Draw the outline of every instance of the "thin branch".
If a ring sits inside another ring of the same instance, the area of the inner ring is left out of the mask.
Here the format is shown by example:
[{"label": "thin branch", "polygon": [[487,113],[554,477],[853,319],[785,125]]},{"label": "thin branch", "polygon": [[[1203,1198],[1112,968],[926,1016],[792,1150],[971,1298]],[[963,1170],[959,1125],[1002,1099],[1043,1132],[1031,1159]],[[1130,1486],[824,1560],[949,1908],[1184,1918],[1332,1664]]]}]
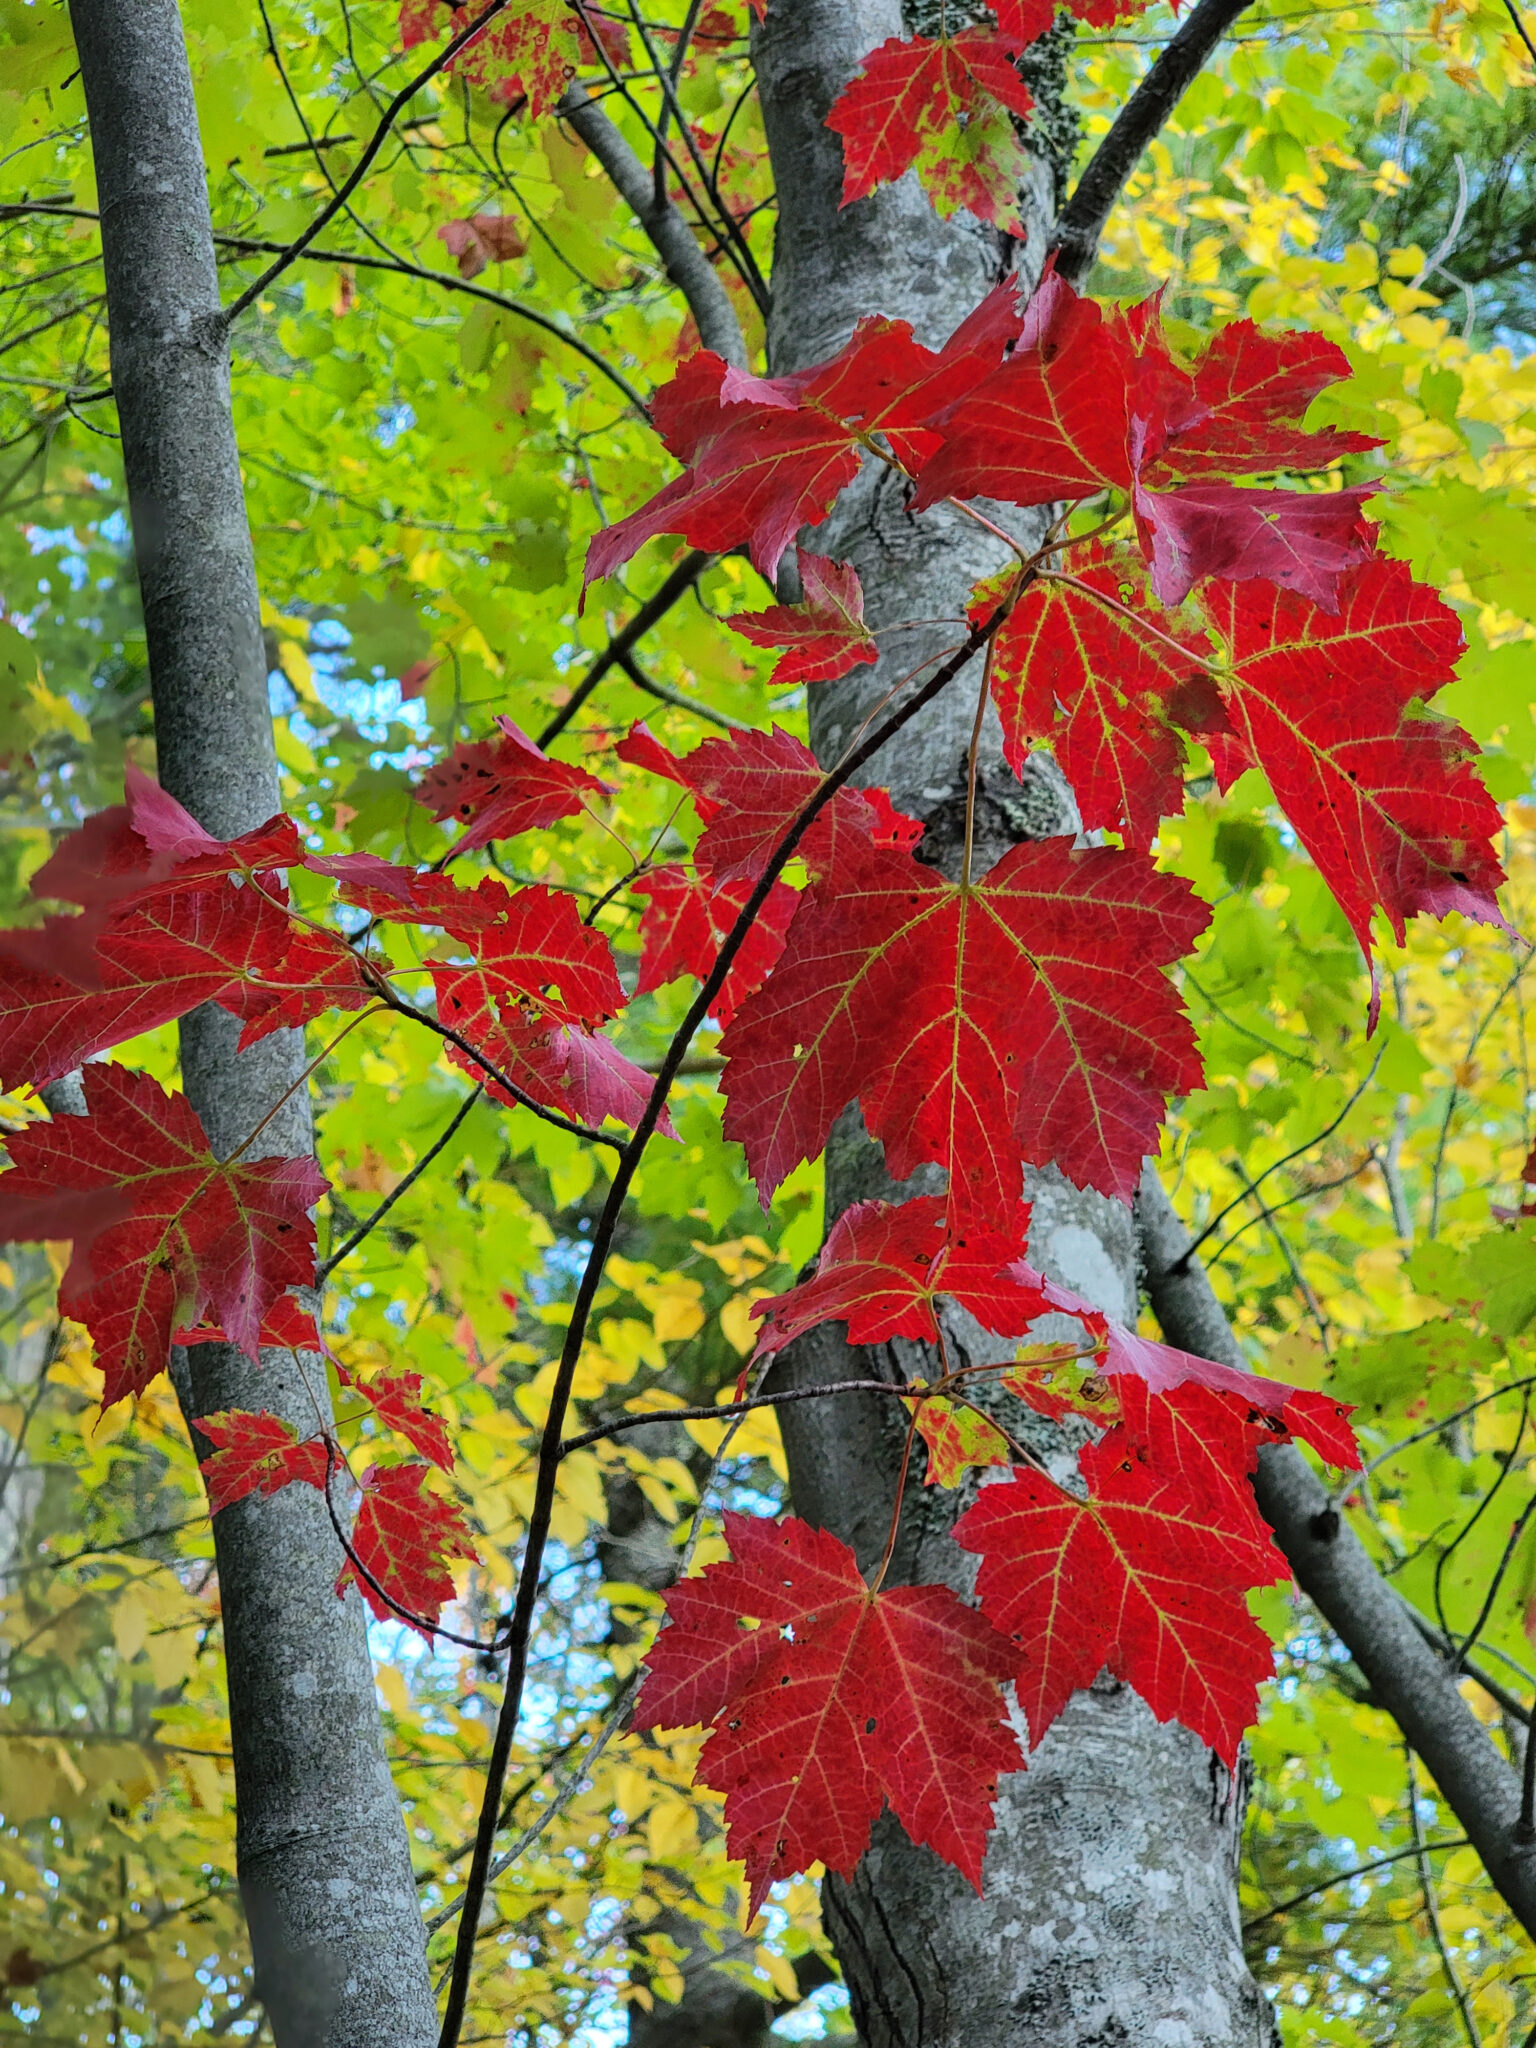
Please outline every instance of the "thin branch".
[{"label": "thin branch", "polygon": [[566,90],[556,110],[585,142],[654,245],[671,280],[686,301],[704,346],[739,368],[747,368],[747,354],[739,322],[723,284],[703,252],[683,216],[656,184],[615,124],[577,81]]},{"label": "thin branch", "polygon": [[504,12],[511,0],[489,0],[489,4],[429,64],[402,88],[388,104],[369,142],[365,145],[351,174],[336,188],[329,203],[321,209],[297,238],[283,247],[281,255],[224,310],[221,318],[226,331],[304,252],[342,208],[367,175],[400,114],[420,90],[451,63],[493,18]]},{"label": "thin branch", "polygon": [[596,657],[563,705],[548,720],[537,737],[537,745],[544,751],[571,721],[609,671],[620,664],[638,642],[698,580],[702,573],[718,558],[702,550],[691,550],[676,566],[651,598],[645,601],[631,619]]},{"label": "thin branch", "polygon": [[404,1177],[343,1244],[316,1271],[314,1286],[321,1287],[335,1267],[346,1259],[380,1224],[388,1213],[402,1198],[446,1147],[483,1095],[485,1084],[479,1083],[458,1107],[450,1123]]},{"label": "thin branch", "polygon": [[1419,1844],[1382,1856],[1330,1877],[1306,1890],[1295,1894],[1259,1915],[1242,1923],[1242,1934],[1247,1935],[1259,1927],[1317,1896],[1355,1879],[1408,1858],[1468,1846],[1468,1838],[1462,1836],[1436,1842]]},{"label": "thin branch", "polygon": [[1336,1132],[1372,1082],[1383,1055],[1383,1047],[1378,1052],[1367,1075],[1328,1126],[1269,1166],[1244,1185],[1240,1192],[1215,1215],[1191,1242],[1181,1259],[1177,1271],[1187,1271],[1192,1257],[1232,1211],[1255,1194],[1268,1177],[1315,1148]]},{"label": "thin branch", "polygon": [[696,701],[649,676],[631,653],[626,652],[618,657],[618,665],[637,688],[662,701],[728,731],[741,732],[753,729],[747,723]]},{"label": "thin branch", "polygon": [[1071,282],[1080,281],[1092,266],[1102,231],[1140,157],[1216,48],[1219,40],[1249,5],[1249,0],[1201,0],[1159,55],[1099,145],[1058,220],[1055,233],[1056,271]]},{"label": "thin branch", "polygon": [[764,1407],[774,1407],[803,1400],[862,1392],[910,1397],[911,1389],[902,1382],[855,1379],[791,1389],[719,1405],[660,1409],[646,1413],[635,1413],[605,1421],[561,1442],[559,1452],[561,1459],[595,1442],[635,1429],[660,1423],[685,1423],[691,1421],[719,1421],[741,1417]]},{"label": "thin branch", "polygon": [[1482,2048],[1481,2038],[1468,1996],[1445,1938],[1433,1876],[1428,1859],[1428,1847],[1424,1839],[1418,1808],[1418,1791],[1412,1749],[1404,1744],[1409,1810],[1422,1895],[1433,1938],[1445,1976],[1457,2005],[1470,2048]]},{"label": "thin branch", "polygon": [[[1525,26],[1522,17],[1513,0],[1504,0],[1504,4],[1516,31],[1531,57],[1536,64],[1536,46]],[[1536,2028],[1531,2038],[1536,2039]]]},{"label": "thin branch", "polygon": [[[644,420],[650,419],[647,402],[625,376],[588,343],[544,313],[512,297],[447,272],[432,269],[401,257],[374,255],[362,252],[306,247],[299,253],[304,260],[391,272],[429,282],[445,290],[462,293],[505,310],[550,334],[580,355],[612,383]],[[259,254],[289,246],[268,240],[220,234],[213,237],[217,245],[241,253]]]}]

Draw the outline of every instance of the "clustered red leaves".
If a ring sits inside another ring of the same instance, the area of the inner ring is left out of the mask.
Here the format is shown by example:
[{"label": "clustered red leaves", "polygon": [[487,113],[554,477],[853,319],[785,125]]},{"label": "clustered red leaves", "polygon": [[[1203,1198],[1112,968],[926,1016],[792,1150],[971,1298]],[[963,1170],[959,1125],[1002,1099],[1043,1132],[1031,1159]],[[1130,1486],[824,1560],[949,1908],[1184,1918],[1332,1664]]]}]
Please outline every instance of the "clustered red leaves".
[{"label": "clustered red leaves", "polygon": [[[1193,358],[1169,341],[1156,303],[1104,312],[1049,274],[1028,306],[1000,286],[938,351],[874,316],[830,362],[766,379],[697,353],[656,398],[655,423],[684,473],[592,543],[588,576],[609,576],[655,535],[749,554],[766,576],[871,458],[906,474],[913,515],[944,498],[1026,506],[1097,500],[1088,522],[1125,539],[1054,537],[971,595],[1012,767],[1042,742],[1057,751],[1089,825],[1123,843],[1029,842],[953,879],[923,860],[922,829],[877,789],[825,788],[810,751],[782,730],[736,732],[678,758],[638,725],[613,753],[673,786],[686,857],[638,870],[639,992],[717,971],[726,1118],[766,1199],[856,1100],[896,1180],[937,1164],[947,1193],[853,1208],[835,1224],[815,1274],[761,1309],[760,1359],[828,1320],[859,1344],[929,1344],[944,1369],[904,1393],[936,1483],[986,1463],[1012,1467],[963,1516],[958,1540],[980,1555],[977,1610],[940,1587],[871,1589],[847,1548],[800,1523],[728,1518],[732,1558],[673,1590],[636,1713],[650,1725],[709,1724],[703,1762],[759,1901],[770,1882],[814,1860],[851,1872],[882,1804],[977,1882],[997,1777],[1022,1761],[1002,1706],[1010,1682],[1036,1747],[1073,1691],[1106,1665],[1231,1760],[1270,1657],[1244,1596],[1284,1572],[1247,1483],[1261,1447],[1296,1435],[1333,1463],[1357,1462],[1346,1410],[1325,1398],[1208,1363],[1119,1327],[1027,1265],[1026,1168],[1047,1166],[1128,1202],[1171,1096],[1199,1085],[1201,1067],[1171,972],[1205,928],[1206,910],[1150,853],[1197,747],[1221,784],[1261,769],[1368,955],[1377,912],[1397,935],[1416,913],[1497,918],[1496,812],[1472,770],[1467,736],[1428,709],[1461,646],[1454,613],[1376,549],[1363,487],[1304,484],[1372,445],[1302,419],[1347,363],[1331,343],[1233,324]],[[134,769],[124,803],[71,834],[33,883],[40,900],[79,908],[0,938],[0,1075],[33,1086],[210,999],[262,1032],[382,1001],[443,1034],[448,1057],[500,1099],[587,1125],[640,1123],[654,1084],[610,1036],[627,1000],[607,938],[560,890],[311,852],[286,818],[221,843]],[[19,1131],[0,1190],[0,1234],[73,1239],[62,1304],[95,1338],[108,1402],[143,1389],[177,1342],[316,1343],[291,1291],[315,1282],[310,1163],[212,1155],[186,1101],[119,1067],[89,1068],[86,1113]],[[996,65],[1048,25],[1040,0],[997,0],[997,30],[877,51],[839,109],[852,196],[927,154],[968,179],[996,140],[974,96],[1021,111]],[[432,1627],[473,1542],[443,1483],[453,1444],[410,1373],[344,1383],[418,1457],[367,1471],[343,1575],[378,1612]],[[423,777],[417,798],[460,832],[451,859],[605,803],[609,785],[500,720]],[[801,550],[802,599],[730,621],[753,643],[783,649],[774,680],[819,685],[878,657],[853,567]],[[212,1507],[335,1478],[338,1449],[272,1415],[206,1417]],[[435,1014],[394,995],[387,956],[293,911],[283,870],[328,876],[353,912],[427,933]],[[532,104],[548,103],[570,52],[555,13],[499,16],[502,53]],[[948,1368],[945,1321],[960,1315],[1002,1340],[1068,1330],[983,1384]],[[1092,1425],[1069,1486],[1031,1460],[1008,1416],[1016,1403]],[[979,138],[971,156],[934,140],[959,109]]]}]

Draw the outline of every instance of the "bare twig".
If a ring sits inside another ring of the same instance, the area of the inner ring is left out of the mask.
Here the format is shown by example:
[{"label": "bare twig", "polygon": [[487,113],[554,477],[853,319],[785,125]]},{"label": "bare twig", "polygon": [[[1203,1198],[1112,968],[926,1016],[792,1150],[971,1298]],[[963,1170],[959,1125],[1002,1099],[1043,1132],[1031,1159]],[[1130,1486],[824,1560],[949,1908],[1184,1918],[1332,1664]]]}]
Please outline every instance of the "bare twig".
[{"label": "bare twig", "polygon": [[692,550],[678,563],[651,598],[645,601],[635,614],[596,657],[566,701],[545,724],[536,740],[542,751],[562,732],[606,675],[625,658],[648,630],[657,623],[690,588],[717,557],[702,550]]},{"label": "bare twig", "polygon": [[1418,1809],[1418,1789],[1412,1749],[1406,1743],[1403,1750],[1406,1769],[1409,1812],[1423,1899],[1433,1938],[1447,1982],[1457,2005],[1470,2048],[1482,2048],[1481,2038],[1468,1996],[1446,1941],[1434,1882]]},{"label": "bare twig", "polygon": [[1468,1846],[1467,1837],[1461,1836],[1437,1842],[1418,1844],[1374,1859],[1329,1877],[1321,1882],[1280,1902],[1265,1912],[1244,1922],[1241,1930],[1245,1935],[1317,1896],[1355,1879],[1408,1858]]},{"label": "bare twig", "polygon": [[450,1142],[484,1092],[484,1083],[479,1083],[459,1106],[447,1127],[396,1186],[342,1245],[317,1268],[314,1285],[321,1286],[336,1266],[345,1260],[380,1224],[388,1213],[410,1189]]}]

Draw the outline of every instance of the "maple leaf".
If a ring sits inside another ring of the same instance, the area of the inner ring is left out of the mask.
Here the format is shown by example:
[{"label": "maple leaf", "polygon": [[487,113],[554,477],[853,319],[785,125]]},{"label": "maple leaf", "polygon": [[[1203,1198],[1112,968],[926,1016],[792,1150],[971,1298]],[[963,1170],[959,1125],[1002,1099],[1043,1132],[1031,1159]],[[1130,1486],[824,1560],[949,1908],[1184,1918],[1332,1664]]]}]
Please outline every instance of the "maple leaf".
[{"label": "maple leaf", "polygon": [[[1011,1270],[1022,1285],[1040,1287],[1052,1308],[1081,1320],[1095,1354],[1091,1370],[1096,1379],[1117,1383],[1120,1376],[1133,1377],[1153,1393],[1162,1394],[1193,1384],[1234,1400],[1243,1414],[1271,1419],[1275,1431],[1289,1432],[1312,1445],[1329,1462],[1352,1470],[1360,1464],[1360,1452],[1348,1422],[1351,1407],[1323,1395],[1213,1361],[1146,1337],[1112,1320],[1067,1287],[1044,1279],[1021,1259]],[[1061,1400],[1048,1381],[1027,1367],[1004,1376],[1003,1384],[1041,1412],[1058,1416],[1076,1405]]]},{"label": "maple leaf", "polygon": [[752,1313],[764,1322],[754,1357],[773,1355],[806,1330],[831,1319],[845,1323],[850,1344],[871,1344],[897,1337],[937,1342],[936,1301],[948,1296],[996,1335],[1019,1336],[1052,1305],[1039,1283],[1021,1280],[1014,1269],[1028,1232],[1028,1207],[1021,1204],[1009,1231],[950,1230],[944,1197],[918,1197],[897,1205],[875,1200],[854,1204],[838,1217],[823,1247],[813,1276],[779,1295],[755,1303]]},{"label": "maple leaf", "polygon": [[217,1161],[209,1151],[202,1126],[184,1096],[167,1094],[151,1077],[114,1066],[89,1066],[82,1077],[88,1113],[30,1126],[8,1140],[13,1165],[0,1179],[0,1235],[15,1241],[72,1239],[72,1256],[59,1293],[60,1311],[89,1330],[104,1374],[104,1407],[142,1390],[166,1365],[174,1329],[210,1318],[252,1359],[259,1355],[262,1319],[286,1290],[314,1281],[314,1230],[307,1212],[327,1187],[312,1158]]},{"label": "maple leaf", "polygon": [[305,851],[295,822],[281,813],[228,842],[210,835],[174,797],[130,761],[125,766],[125,803],[94,814],[63,840],[29,884],[34,896],[74,902],[85,908],[118,908],[126,903],[216,885],[233,876],[249,877],[297,865]]},{"label": "maple leaf", "polygon": [[[777,727],[706,741],[682,762],[688,786],[709,805],[708,821],[695,849],[695,861],[719,882],[760,876],[794,821],[821,788],[824,774],[807,745]],[[799,841],[795,854],[814,875],[834,874],[847,850],[860,846],[885,846],[904,851],[916,845],[924,826],[894,809],[886,791],[876,787],[857,789],[846,785],[838,789]]]},{"label": "maple leaf", "polygon": [[[491,97],[505,104],[524,98],[530,118],[540,118],[561,95],[582,59],[584,38],[579,37],[577,19],[563,0],[523,0],[520,5],[497,16],[455,55],[447,71],[487,90]],[[455,7],[445,22],[439,0],[403,0],[398,19],[404,49],[460,35],[483,9],[470,4]]]},{"label": "maple leaf", "polygon": [[862,589],[856,572],[850,565],[829,560],[802,548],[797,555],[804,600],[798,604],[772,606],[760,612],[731,614],[725,622],[756,646],[784,648],[769,680],[776,685],[834,680],[861,663],[877,660],[879,649],[865,626]]},{"label": "maple leaf", "polygon": [[[1220,716],[1218,693],[1209,675],[1210,647],[1181,620],[1146,605],[1140,564],[1122,550],[1097,547],[1074,558],[1071,576],[1040,576],[1023,591],[994,639],[990,672],[992,694],[1002,721],[1005,759],[1020,773],[1033,740],[1049,739],[1071,786],[1085,827],[1115,829],[1133,846],[1149,847],[1163,817],[1182,811],[1184,745],[1176,726],[1198,728],[1201,714]],[[987,584],[970,601],[972,620],[989,616],[996,600]]]},{"label": "maple leaf", "polygon": [[[609,1115],[631,1129],[635,1128],[653,1090],[655,1076],[628,1059],[607,1037],[573,1025],[558,1027],[550,1036],[549,1049],[572,1115],[589,1126],[600,1127]],[[664,1108],[655,1126],[662,1136],[676,1136],[669,1113]]]},{"label": "maple leaf", "polygon": [[1162,969],[1187,953],[1207,915],[1187,887],[1138,854],[1072,847],[1057,839],[1013,847],[982,881],[961,888],[890,848],[853,848],[832,884],[806,894],[774,974],[744,1005],[724,1039],[727,1136],[742,1143],[765,1201],[796,1163],[821,1151],[837,1114],[856,1097],[897,1181],[930,1159],[949,1169],[952,1216],[1006,1228],[1020,1195],[1023,1162],[1055,1162],[1069,1178],[1129,1201],[1146,1155],[1155,1150],[1165,1097],[1197,1084],[1200,1071],[1187,1018]]},{"label": "maple leaf", "polygon": [[467,280],[477,277],[489,264],[514,260],[527,253],[527,240],[516,216],[477,214],[440,225],[436,232],[450,254],[455,257],[459,275]]},{"label": "maple leaf", "polygon": [[748,541],[753,562],[770,579],[801,526],[819,523],[842,488],[858,473],[865,444],[880,434],[902,460],[915,461],[936,446],[928,420],[987,375],[1021,326],[1013,282],[997,287],[937,353],[916,342],[907,323],[876,317],[862,319],[847,346],[827,362],[779,379],[762,379],[732,368],[708,350],[691,357],[653,400],[653,422],[671,452],[689,467],[644,506],[594,536],[587,556],[586,582],[614,574],[646,539],[677,533],[696,547],[720,552]]},{"label": "maple leaf", "polygon": [[[971,1469],[1009,1464],[1013,1455],[1003,1430],[976,1408],[940,1395],[908,1401],[918,1434],[923,1438],[928,1454],[925,1482],[953,1490]],[[911,1382],[916,1388],[925,1384],[919,1380]]]},{"label": "maple leaf", "polygon": [[254,1492],[271,1495],[293,1482],[306,1482],[324,1493],[327,1482],[328,1459],[325,1441],[317,1436],[300,1441],[294,1428],[280,1417],[266,1412],[224,1410],[198,1418],[196,1429],[219,1449],[202,1461],[201,1468],[207,1488],[211,1516]]},{"label": "maple leaf", "polygon": [[339,935],[296,924],[290,927],[289,942],[279,963],[269,969],[249,971],[243,981],[222,993],[222,1005],[247,1022],[238,1044],[241,1051],[279,1028],[298,1028],[331,1009],[358,1010],[376,999],[377,989],[367,978],[360,955]]},{"label": "maple leaf", "polygon": [[[648,899],[641,925],[642,955],[636,994],[646,994],[684,973],[704,980],[713,968],[720,946],[752,891],[752,880],[742,876],[714,887],[697,872],[676,865],[657,868],[633,883],[634,892]],[[729,1023],[748,994],[762,983],[782,951],[787,929],[800,900],[796,891],[782,883],[775,883],[749,930],[714,1002],[714,1014],[723,1026]]]},{"label": "maple leaf", "polygon": [[1329,606],[1340,574],[1372,553],[1375,535],[1360,515],[1372,486],[1327,492],[1248,489],[1209,480],[1213,470],[1242,473],[1277,465],[1319,467],[1378,444],[1362,435],[1302,430],[1298,417],[1319,389],[1349,373],[1343,352],[1316,337],[1268,336],[1241,322],[1241,332],[1188,367],[1175,358],[1162,337],[1155,298],[1121,315],[1080,297],[1051,271],[1026,310],[1020,341],[1007,361],[931,422],[943,444],[922,469],[912,506],[919,510],[945,497],[982,495],[1027,506],[1109,490],[1131,494],[1157,597],[1176,606],[1201,577],[1262,578],[1301,589]]},{"label": "maple leaf", "polygon": [[[317,1351],[320,1345],[315,1319],[292,1294],[283,1294],[262,1317],[258,1337],[259,1346]],[[189,1328],[176,1329],[171,1340],[175,1346],[192,1347],[207,1343],[229,1343],[229,1335],[220,1324],[203,1321]]]},{"label": "maple leaf", "polygon": [[405,1437],[415,1450],[443,1472],[451,1472],[456,1457],[444,1421],[423,1406],[420,1395],[423,1382],[420,1375],[409,1372],[376,1374],[368,1380],[359,1379],[338,1362],[338,1376],[342,1385],[361,1397],[388,1427]]},{"label": "maple leaf", "polygon": [[1207,1470],[1179,1463],[1192,1438],[1174,1434],[1165,1417],[1182,1395],[1162,1395],[1149,1410],[1150,1456],[1121,1424],[1078,1455],[1090,1498],[1078,1499],[1038,1472],[1017,1467],[1010,1481],[987,1486],[955,1527],[956,1540],[982,1557],[977,1584],[984,1612],[1018,1644],[1022,1663],[1015,1682],[1035,1749],[1074,1691],[1089,1685],[1104,1667],[1134,1687],[1159,1720],[1178,1719],[1234,1767],[1243,1731],[1257,1716],[1257,1684],[1273,1672],[1271,1645],[1246,1610],[1245,1589],[1287,1579],[1288,1568],[1254,1518],[1222,1526],[1227,1497],[1210,1487]]},{"label": "maple leaf", "polygon": [[914,166],[937,212],[946,219],[961,207],[1021,238],[1025,231],[1017,199],[1030,162],[1011,116],[1027,117],[1035,104],[1007,53],[1005,39],[971,27],[950,38],[890,39],[865,56],[861,71],[833,105],[825,124],[842,137],[845,171],[841,205],[845,207]]},{"label": "maple leaf", "polygon": [[1501,816],[1468,761],[1476,746],[1457,725],[1423,710],[1421,704],[1452,678],[1463,638],[1455,614],[1402,563],[1379,559],[1351,572],[1339,585],[1339,610],[1332,616],[1294,593],[1222,585],[1205,592],[1205,609],[1230,652],[1230,675],[1225,694],[1235,745],[1210,742],[1217,773],[1224,785],[1251,760],[1261,766],[1285,814],[1338,901],[1369,959],[1372,911],[1380,908],[1400,943],[1408,916],[1457,911],[1477,921],[1503,923],[1494,895],[1504,876],[1491,847]]},{"label": "maple leaf", "polygon": [[454,817],[468,827],[454,846],[457,854],[533,829],[545,827],[580,810],[586,794],[607,794],[605,785],[582,769],[548,758],[509,717],[497,717],[500,739],[460,743],[449,757],[424,774],[414,793],[439,821]]},{"label": "maple leaf", "polygon": [[[254,892],[221,886],[217,890],[173,895],[113,912],[94,941],[98,986],[89,989],[43,965],[14,959],[0,978],[0,1070],[9,1085],[40,1084],[71,1070],[100,1051],[177,1018],[208,1000],[230,1002],[241,983],[277,972],[291,942],[291,927],[284,912]],[[56,926],[76,921],[60,918],[23,937],[47,943]]]},{"label": "maple leaf", "polygon": [[[450,1565],[455,1559],[475,1559],[477,1553],[473,1538],[457,1506],[426,1488],[427,1464],[413,1462],[371,1469],[363,1482],[361,1505],[349,1539],[362,1572],[349,1555],[335,1583],[339,1597],[354,1583],[377,1620],[404,1619],[429,1641],[442,1610],[456,1595]],[[368,1573],[382,1593],[362,1573]]]},{"label": "maple leaf", "polygon": [[724,1526],[732,1556],[665,1594],[668,1622],[651,1649],[633,1720],[644,1728],[713,1724],[698,1767],[701,1780],[725,1795],[729,1853],[745,1862],[755,1914],[772,1883],[819,1861],[841,1875],[852,1875],[884,1800],[914,1839],[930,1846],[978,1886],[998,1776],[1021,1764],[1016,1741],[1006,1722],[1001,1684],[1014,1673],[1014,1653],[983,1618],[944,1586],[869,1591],[852,1551],[831,1535],[792,1518],[776,1524],[728,1512]]}]

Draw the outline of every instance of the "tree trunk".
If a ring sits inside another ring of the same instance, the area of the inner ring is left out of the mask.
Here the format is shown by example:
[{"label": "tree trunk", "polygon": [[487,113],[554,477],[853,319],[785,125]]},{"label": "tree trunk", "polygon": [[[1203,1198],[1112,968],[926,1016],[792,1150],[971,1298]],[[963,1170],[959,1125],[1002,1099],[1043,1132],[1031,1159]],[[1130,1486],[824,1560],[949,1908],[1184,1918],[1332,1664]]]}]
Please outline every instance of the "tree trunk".
[{"label": "tree trunk", "polygon": [[[99,192],[114,382],[145,619],[161,781],[210,832],[230,837],[280,810],[255,574],[230,408],[227,338],[220,307],[199,130],[175,0],[72,0],[71,12],[88,109]],[[353,1590],[340,1602],[332,1589],[342,1558],[318,1493],[296,1486],[231,1506],[214,1521],[237,1791],[239,1872],[261,1998],[279,2048],[425,2048],[437,2035],[422,1930],[401,1814],[384,1754],[361,1603]],[[209,1005],[181,1025],[183,1082],[217,1155],[233,1151],[295,1082],[298,1088],[258,1141],[257,1152],[299,1156],[312,1148],[301,1033],[284,1032],[237,1056],[238,1022]],[[308,1432],[331,1411],[322,1362],[302,1373],[288,1352],[267,1352],[259,1373],[233,1348],[209,1346],[179,1360],[176,1383],[188,1421],[225,1407],[271,1409]]]},{"label": "tree trunk", "polygon": [[[1243,1960],[1235,1899],[1243,1790],[1187,1730],[1159,1726],[1135,1693],[1107,1678],[1076,1696],[1025,1771],[1003,1782],[981,1898],[886,1814],[853,1881],[826,1880],[822,1900],[866,2048],[1081,2048],[1092,2044],[1163,2042],[1193,2048],[1261,2048],[1274,2025]],[[868,311],[904,317],[930,346],[941,342],[1015,260],[1037,277],[1053,213],[1052,177],[1043,162],[1024,202],[1031,235],[1021,252],[965,215],[940,223],[912,175],[841,211],[842,152],[824,117],[868,50],[904,28],[895,0],[773,0],[755,43],[759,87],[780,204],[769,337],[771,371],[781,375],[831,355]],[[899,479],[871,462],[815,538],[818,550],[854,561],[874,625],[959,617],[971,583],[1002,564],[1000,544],[957,512],[908,516]],[[850,1398],[781,1410],[796,1511],[850,1542],[867,1568],[884,1548],[905,1426],[889,1406]],[[981,678],[978,664],[871,764],[868,774],[928,826],[921,854],[954,877],[963,835],[967,746]],[[1031,1254],[1044,1269],[1126,1321],[1137,1314],[1135,1235],[1130,1211],[1046,1173],[1034,1177]],[[1013,842],[1076,828],[1071,800],[1052,762],[1036,759],[1022,788],[1003,763],[996,714],[989,714],[980,765],[976,873],[983,873]],[[941,624],[892,637],[879,664],[811,692],[812,741],[824,765],[836,758],[870,707],[915,663],[959,636]],[[952,1494],[917,1488],[906,1506],[892,1575],[971,1588],[971,1562],[948,1537],[974,1486]],[[934,1369],[918,1345],[849,1350],[837,1326],[822,1326],[785,1354],[784,1373],[796,1382]],[[842,1118],[827,1154],[828,1215],[891,1186],[854,1110]],[[948,1334],[970,1362],[1012,1353],[957,1316]],[[1000,514],[1023,539],[1041,537],[1042,514]]]}]

